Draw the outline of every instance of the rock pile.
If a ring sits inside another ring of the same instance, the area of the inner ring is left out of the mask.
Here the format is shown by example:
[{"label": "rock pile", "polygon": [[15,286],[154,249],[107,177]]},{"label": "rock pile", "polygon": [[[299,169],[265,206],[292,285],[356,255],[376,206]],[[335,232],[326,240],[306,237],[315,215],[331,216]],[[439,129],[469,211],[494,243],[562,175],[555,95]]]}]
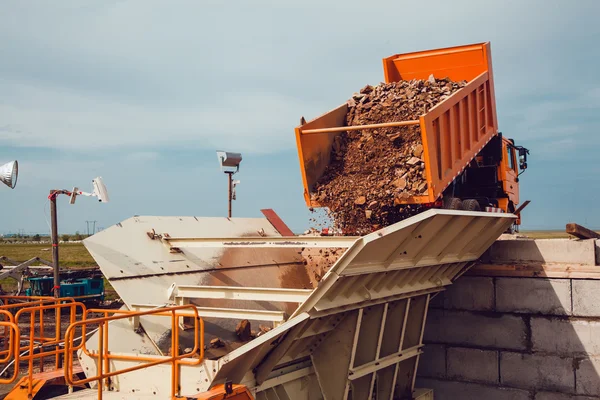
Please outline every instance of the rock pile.
[{"label": "rock pile", "polygon": [[[334,219],[336,228],[350,234],[364,234],[399,221],[417,211],[416,207],[400,206],[400,200],[427,193],[427,180],[419,125],[397,127],[388,127],[347,132],[336,136],[333,143],[330,164],[313,191],[313,200],[329,208]],[[467,82],[453,82],[447,79],[436,79],[431,75],[428,80],[403,81],[375,86],[365,86],[348,101],[347,125],[361,125],[414,120],[464,86]]]}]

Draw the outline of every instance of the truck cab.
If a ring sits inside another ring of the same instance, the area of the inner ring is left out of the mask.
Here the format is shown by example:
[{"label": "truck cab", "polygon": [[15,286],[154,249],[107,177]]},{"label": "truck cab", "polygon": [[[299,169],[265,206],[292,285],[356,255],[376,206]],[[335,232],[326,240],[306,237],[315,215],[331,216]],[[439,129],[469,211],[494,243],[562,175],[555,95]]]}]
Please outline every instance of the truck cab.
[{"label": "truck cab", "polygon": [[489,211],[500,211],[510,213],[514,213],[519,202],[519,177],[527,167],[527,156],[530,151],[521,146],[515,145],[514,139],[508,139],[498,132],[477,155],[463,172],[455,181],[455,183],[446,189],[445,198],[458,198],[462,203],[462,208],[474,211],[485,209]]}]

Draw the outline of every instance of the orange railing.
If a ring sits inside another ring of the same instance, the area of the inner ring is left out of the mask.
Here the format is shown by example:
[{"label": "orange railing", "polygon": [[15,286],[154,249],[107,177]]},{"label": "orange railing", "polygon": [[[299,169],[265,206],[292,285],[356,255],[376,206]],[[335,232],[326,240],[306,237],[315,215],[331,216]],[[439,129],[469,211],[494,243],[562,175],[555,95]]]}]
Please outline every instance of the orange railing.
[{"label": "orange railing", "polygon": [[[75,322],[77,314],[84,315],[85,308],[83,304],[75,302],[72,298],[58,298],[38,296],[0,296],[0,352],[0,365],[5,373],[13,366],[13,371],[9,378],[0,378],[0,383],[7,384],[14,382],[19,374],[21,363],[26,362],[28,366],[26,376],[28,396],[32,396],[33,392],[34,372],[36,367],[43,373],[47,362],[50,358],[50,367],[54,370],[59,370],[62,364],[64,335],[62,327]],[[62,315],[68,316],[68,320],[63,321]]]},{"label": "orange railing", "polygon": [[[22,335],[19,340],[23,341],[25,339],[28,343],[23,346],[19,345],[15,350],[15,365],[23,361],[28,362],[28,394],[32,394],[33,388],[33,378],[36,361],[39,366],[39,372],[44,372],[45,362],[49,357],[53,357],[52,369],[57,370],[62,367],[63,361],[64,351],[62,347],[66,336],[61,328],[62,324],[62,315],[65,310],[68,317],[69,326],[76,322],[78,307],[81,312],[85,312],[85,306],[81,303],[67,301],[63,303],[61,299],[54,299],[57,301],[53,304],[42,304],[20,309],[15,315],[15,322],[18,326],[25,325],[24,320],[28,321],[29,329],[28,335]],[[47,333],[45,329],[44,316],[45,312],[52,312],[55,316],[53,333]],[[72,351],[78,350],[75,346]]]},{"label": "orange railing", "polygon": [[0,384],[9,384],[15,381],[19,372],[18,359],[19,335],[20,335],[18,327],[14,322],[14,316],[5,310],[0,310],[0,314],[3,320],[0,323],[3,350],[0,353],[1,358],[0,361],[0,366],[11,362],[11,360],[16,358],[13,373],[9,378],[0,378]]},{"label": "orange railing", "polygon": [[[72,323],[67,330],[65,336],[65,379],[68,385],[82,385],[92,382],[98,382],[98,399],[101,399],[104,386],[111,388],[110,377],[162,364],[171,364],[171,393],[172,397],[179,395],[180,385],[180,365],[197,365],[202,361],[204,354],[204,336],[203,321],[198,315],[196,307],[192,305],[182,305],[155,309],[141,312],[122,310],[114,310],[92,309],[86,311],[83,320]],[[151,355],[145,355],[141,356],[133,355],[115,354],[110,352],[109,334],[108,329],[111,321],[126,319],[137,321],[143,316],[162,317],[171,317],[171,354],[167,356]],[[194,347],[189,353],[179,354],[179,322],[181,318],[191,316],[194,321]],[[79,349],[96,362],[96,374],[92,376],[89,370],[86,379],[74,379],[74,352]],[[80,328],[84,337],[88,325],[97,326],[98,346],[97,350],[91,350],[87,348],[84,340],[80,346],[74,346],[75,336],[75,329]],[[135,366],[118,369],[113,361],[125,361],[139,363]],[[87,319],[91,313],[100,313],[103,317]]]}]

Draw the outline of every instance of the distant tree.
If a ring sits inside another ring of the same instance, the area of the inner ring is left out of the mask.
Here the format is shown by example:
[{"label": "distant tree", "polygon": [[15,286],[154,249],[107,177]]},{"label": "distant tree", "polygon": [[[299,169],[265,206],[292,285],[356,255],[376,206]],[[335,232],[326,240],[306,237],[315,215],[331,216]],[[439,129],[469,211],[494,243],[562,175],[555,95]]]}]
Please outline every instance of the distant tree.
[{"label": "distant tree", "polygon": [[73,238],[73,240],[78,241],[80,241],[84,239],[84,236],[78,232],[77,231]]},{"label": "distant tree", "polygon": [[32,240],[37,242],[41,241],[41,236],[39,234],[35,234],[32,238]]},{"label": "distant tree", "polygon": [[71,239],[70,235],[66,234],[63,234],[62,236],[62,240],[65,242],[67,242]]}]

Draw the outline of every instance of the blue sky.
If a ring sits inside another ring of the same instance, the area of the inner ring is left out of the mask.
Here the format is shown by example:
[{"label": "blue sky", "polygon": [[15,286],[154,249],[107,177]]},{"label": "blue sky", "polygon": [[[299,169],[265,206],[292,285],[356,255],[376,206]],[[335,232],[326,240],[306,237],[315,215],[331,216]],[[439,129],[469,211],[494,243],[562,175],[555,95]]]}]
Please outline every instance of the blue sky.
[{"label": "blue sky", "polygon": [[305,208],[293,130],[302,115],[310,119],[340,104],[366,83],[376,84],[383,79],[381,59],[391,54],[491,40],[500,130],[531,150],[529,168],[521,180],[521,198],[533,200],[523,215],[524,229],[561,229],[572,220],[598,229],[600,220],[595,204],[600,195],[600,131],[600,78],[598,74],[600,32],[598,0],[558,1],[356,1],[334,2],[222,1],[80,0],[50,2],[17,0],[2,2],[0,16],[0,163],[19,159],[20,175],[16,190],[0,189],[1,218],[0,231],[47,232],[47,193],[54,188],[91,190],[91,178],[103,175],[112,199],[107,205],[83,198],[71,207],[66,197],[59,199],[60,232],[85,231],[85,220],[98,220],[97,225],[106,227],[136,214],[218,216],[226,214],[226,178],[218,169],[215,149],[244,152],[234,216],[260,217],[260,208],[274,208],[295,231],[307,229],[309,214]]}]

